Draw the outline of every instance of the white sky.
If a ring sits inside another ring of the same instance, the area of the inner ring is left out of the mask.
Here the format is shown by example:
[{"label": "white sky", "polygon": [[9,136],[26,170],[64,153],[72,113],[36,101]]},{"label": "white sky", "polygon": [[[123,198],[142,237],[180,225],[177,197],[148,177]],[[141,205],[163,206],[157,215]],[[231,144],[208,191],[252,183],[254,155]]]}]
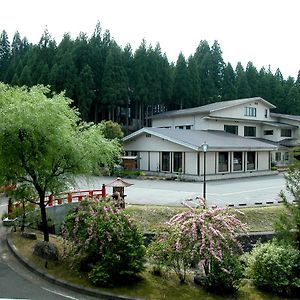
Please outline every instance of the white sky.
[{"label": "white sky", "polygon": [[239,60],[245,68],[248,61],[252,61],[258,70],[264,65],[267,69],[270,64],[273,72],[279,67],[286,79],[289,75],[296,78],[300,67],[300,40],[299,36],[300,6],[300,0],[134,0],[29,0],[0,0],[1,13],[0,18],[0,31],[6,30],[11,40],[17,30],[32,43],[38,42],[46,26],[58,44],[64,33],[69,32],[74,39],[81,30],[89,36],[93,33],[96,24],[99,19],[103,31],[108,29],[113,37],[120,46],[130,43],[134,51],[139,46],[143,38],[150,44],[160,43],[162,51],[166,53],[170,61],[176,61],[181,50],[186,57],[195,53],[196,48],[201,40],[207,40],[211,46],[214,40],[218,40],[223,52],[223,58],[225,62],[229,62],[235,67]]}]

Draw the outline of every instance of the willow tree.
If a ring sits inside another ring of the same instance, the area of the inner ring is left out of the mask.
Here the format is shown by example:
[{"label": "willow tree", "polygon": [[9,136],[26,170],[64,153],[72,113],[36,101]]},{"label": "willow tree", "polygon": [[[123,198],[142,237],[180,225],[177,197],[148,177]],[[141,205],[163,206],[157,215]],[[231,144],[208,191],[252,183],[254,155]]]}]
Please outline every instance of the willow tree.
[{"label": "willow tree", "polygon": [[43,86],[35,86],[29,89],[25,87],[21,88],[11,87],[0,83],[0,184],[16,183],[17,189],[30,185],[33,189],[41,212],[42,224],[45,242],[49,240],[46,211],[47,202],[45,200],[47,194],[64,191],[69,184],[73,182],[76,175],[81,174],[91,174],[100,166],[113,164],[120,152],[120,146],[115,142],[104,138],[99,127],[95,125],[82,122],[77,109],[71,108],[72,101],[66,97],[63,93],[51,95],[49,89]]}]

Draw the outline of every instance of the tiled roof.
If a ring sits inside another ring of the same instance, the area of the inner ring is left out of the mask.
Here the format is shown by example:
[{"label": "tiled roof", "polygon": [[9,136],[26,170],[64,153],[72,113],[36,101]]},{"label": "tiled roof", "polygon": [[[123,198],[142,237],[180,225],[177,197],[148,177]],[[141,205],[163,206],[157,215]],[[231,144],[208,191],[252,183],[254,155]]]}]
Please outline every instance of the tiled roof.
[{"label": "tiled roof", "polygon": [[209,151],[218,150],[250,150],[275,150],[278,148],[274,145],[269,143],[259,141],[255,139],[247,138],[242,137],[237,135],[228,133],[223,131],[211,130],[190,130],[180,129],[158,128],[151,127],[149,128],[144,128],[124,138],[125,142],[138,135],[144,133],[152,134],[156,136],[164,139],[181,145],[194,150],[201,150],[201,145],[205,142],[207,143]]}]

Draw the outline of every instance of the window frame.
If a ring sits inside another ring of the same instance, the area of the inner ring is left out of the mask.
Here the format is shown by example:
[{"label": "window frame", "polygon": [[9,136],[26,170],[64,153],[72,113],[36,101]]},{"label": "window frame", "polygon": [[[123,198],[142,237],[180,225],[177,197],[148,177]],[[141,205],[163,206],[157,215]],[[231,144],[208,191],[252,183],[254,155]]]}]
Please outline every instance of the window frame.
[{"label": "window frame", "polygon": [[[225,151],[221,151],[219,152],[218,153],[218,173],[228,173],[229,171],[229,152]],[[226,154],[227,156],[227,162],[225,157],[225,159],[224,162],[220,161],[221,155],[219,154]],[[226,169],[220,169],[220,167],[225,167],[226,165]]]},{"label": "window frame", "polygon": [[[232,125],[224,124],[224,130],[225,132],[238,135],[238,125]],[[226,131],[226,127],[228,129],[234,129],[233,131],[227,130]]]},{"label": "window frame", "polygon": [[245,116],[256,117],[257,115],[257,111],[256,107],[252,107],[249,106],[245,107]]},{"label": "window frame", "polygon": [[[244,136],[247,137],[256,137],[256,127],[254,126],[244,126]],[[254,134],[250,134],[248,131],[246,135],[246,128],[247,130],[247,131],[251,129],[254,130]]]},{"label": "window frame", "polygon": [[[170,172],[171,170],[171,152],[167,151],[163,151],[162,153],[161,151],[161,171],[164,172]],[[168,164],[168,169],[165,169],[165,165],[166,167]],[[168,155],[168,158],[165,157],[165,155]]]},{"label": "window frame", "polygon": [[[256,162],[256,158],[257,156],[256,151],[247,151],[246,154],[246,170],[249,171],[255,171],[257,168]],[[248,157],[248,155],[249,153],[254,154],[254,160],[253,162],[249,162]],[[253,164],[253,168],[249,168],[250,163],[251,164]]]}]

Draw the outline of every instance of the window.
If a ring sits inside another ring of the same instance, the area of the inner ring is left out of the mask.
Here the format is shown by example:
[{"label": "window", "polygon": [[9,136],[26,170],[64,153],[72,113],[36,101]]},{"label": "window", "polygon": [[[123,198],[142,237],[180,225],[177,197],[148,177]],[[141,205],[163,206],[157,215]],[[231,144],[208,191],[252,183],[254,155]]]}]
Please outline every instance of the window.
[{"label": "window", "polygon": [[244,126],[244,136],[251,137],[255,137],[256,135],[256,127],[246,126]]},{"label": "window", "polygon": [[281,129],[281,137],[292,137],[292,133],[291,129]]},{"label": "window", "polygon": [[224,131],[229,133],[236,134],[237,136],[238,132],[238,126],[236,125],[224,125]]},{"label": "window", "polygon": [[184,126],[182,125],[180,126],[175,126],[175,129],[184,129]]},{"label": "window", "polygon": [[255,162],[255,152],[247,152],[247,170],[255,170],[256,167]]},{"label": "window", "polygon": [[174,152],[173,157],[174,166],[173,167],[173,172],[182,172],[182,152]]},{"label": "window", "polygon": [[242,164],[243,158],[243,153],[241,152],[234,152],[233,155],[233,171],[242,171],[243,167],[243,162]]},{"label": "window", "polygon": [[257,117],[256,116],[256,108],[252,107],[246,107],[245,110],[245,116]]},{"label": "window", "polygon": [[289,152],[285,152],[283,156],[284,161],[289,161]]},{"label": "window", "polygon": [[273,130],[264,130],[264,135],[273,135]]},{"label": "window", "polygon": [[281,152],[276,152],[275,155],[275,160],[278,161],[276,162],[281,161]]},{"label": "window", "polygon": [[192,128],[192,125],[186,125],[186,129],[189,130]]},{"label": "window", "polygon": [[268,109],[265,109],[265,118],[269,117],[268,116]]},{"label": "window", "polygon": [[162,171],[170,171],[170,152],[162,152]]},{"label": "window", "polygon": [[228,152],[219,152],[218,159],[218,171],[221,172],[228,172]]}]

